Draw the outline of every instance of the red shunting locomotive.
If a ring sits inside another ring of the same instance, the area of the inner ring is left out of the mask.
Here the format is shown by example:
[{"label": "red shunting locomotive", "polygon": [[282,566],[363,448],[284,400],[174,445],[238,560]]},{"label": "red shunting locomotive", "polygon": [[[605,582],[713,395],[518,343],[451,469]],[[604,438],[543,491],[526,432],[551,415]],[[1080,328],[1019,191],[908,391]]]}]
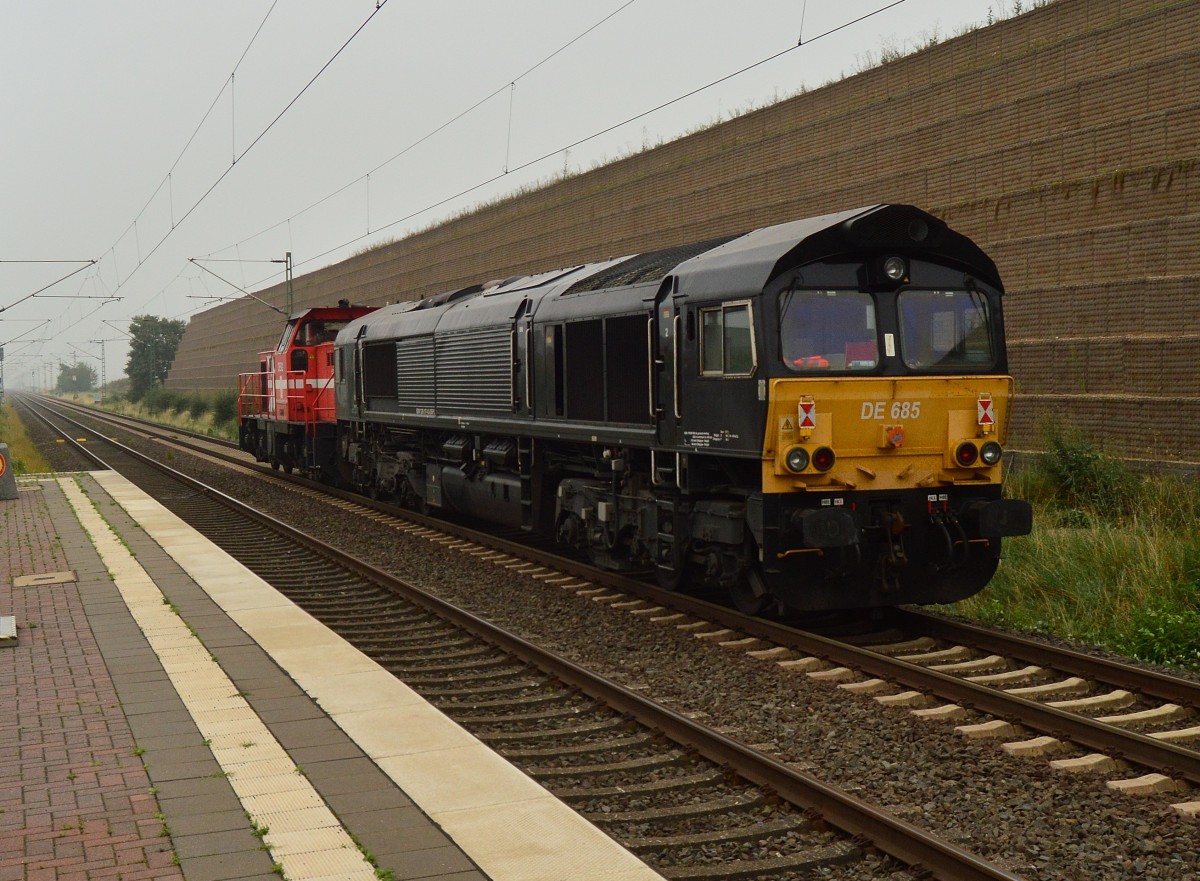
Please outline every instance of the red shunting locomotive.
[{"label": "red shunting locomotive", "polygon": [[374,311],[376,307],[351,305],[343,299],[336,308],[312,308],[296,313],[290,317],[275,348],[259,354],[259,371],[239,375],[238,401],[241,448],[253,452],[257,460],[289,473],[298,468],[314,478],[331,480],[334,475],[322,473],[333,460],[336,443],[336,418],[334,394],[334,341],[338,332],[350,321]]}]

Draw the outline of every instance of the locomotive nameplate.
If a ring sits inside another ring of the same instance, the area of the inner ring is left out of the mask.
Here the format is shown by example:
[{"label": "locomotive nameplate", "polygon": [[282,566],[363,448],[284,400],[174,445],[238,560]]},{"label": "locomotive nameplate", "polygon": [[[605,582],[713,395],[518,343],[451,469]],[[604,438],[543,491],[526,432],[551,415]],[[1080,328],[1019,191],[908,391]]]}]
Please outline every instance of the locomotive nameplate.
[{"label": "locomotive nameplate", "polygon": [[706,448],[734,443],[740,439],[740,434],[727,430],[717,431],[685,431],[683,435],[684,447]]}]

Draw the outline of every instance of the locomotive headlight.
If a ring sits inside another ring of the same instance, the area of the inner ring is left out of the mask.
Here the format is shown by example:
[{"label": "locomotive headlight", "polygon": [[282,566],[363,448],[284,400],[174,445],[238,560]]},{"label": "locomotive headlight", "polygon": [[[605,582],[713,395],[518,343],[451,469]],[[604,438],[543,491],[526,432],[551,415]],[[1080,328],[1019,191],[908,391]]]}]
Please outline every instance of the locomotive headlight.
[{"label": "locomotive headlight", "polygon": [[800,473],[809,465],[809,456],[806,450],[801,447],[793,447],[786,453],[785,460],[785,464],[788,470],[794,473]]},{"label": "locomotive headlight", "polygon": [[979,450],[973,442],[964,442],[959,444],[955,451],[955,459],[957,464],[961,467],[969,467],[975,464],[979,456]]},{"label": "locomotive headlight", "polygon": [[981,446],[980,454],[980,458],[983,463],[988,466],[994,466],[1001,460],[1003,453],[1001,445],[994,441],[988,441]]},{"label": "locomotive headlight", "polygon": [[812,464],[815,469],[822,472],[830,470],[834,465],[836,458],[833,450],[825,445],[817,449],[812,455]]},{"label": "locomotive headlight", "polygon": [[900,282],[907,274],[907,266],[906,261],[902,258],[893,256],[886,259],[883,264],[883,269],[884,273],[888,279],[894,282]]}]

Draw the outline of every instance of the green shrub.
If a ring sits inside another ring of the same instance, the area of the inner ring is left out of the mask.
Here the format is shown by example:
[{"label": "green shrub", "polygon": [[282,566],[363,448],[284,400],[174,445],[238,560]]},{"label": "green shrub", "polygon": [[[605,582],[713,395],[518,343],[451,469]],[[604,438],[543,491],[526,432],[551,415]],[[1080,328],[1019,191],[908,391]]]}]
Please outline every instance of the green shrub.
[{"label": "green shrub", "polygon": [[216,393],[212,398],[211,407],[214,423],[218,425],[235,422],[237,417],[237,392],[232,390],[223,390]]},{"label": "green shrub", "polygon": [[205,394],[197,392],[191,398],[187,406],[187,410],[190,416],[194,419],[199,419],[209,410],[210,406],[209,398]]},{"label": "green shrub", "polygon": [[1137,507],[1140,480],[1118,459],[1100,450],[1091,439],[1077,429],[1065,430],[1058,426],[1051,426],[1046,433],[1047,454],[1039,460],[1036,470],[1040,471],[1042,480],[1033,479],[1041,493],[1051,489],[1063,507],[1076,508],[1106,516],[1126,515]]},{"label": "green shrub", "polygon": [[183,397],[177,392],[161,387],[158,391],[157,396],[160,406],[160,410],[164,412],[169,411],[178,411],[182,409],[183,405]]},{"label": "green shrub", "polygon": [[[1004,541],[1004,559],[994,579],[982,593],[956,605],[955,610],[980,622],[1076,639],[1151,662],[1200,670],[1200,487],[1194,477],[1171,474],[1135,475],[1083,442],[1077,444],[1059,436],[1058,445],[1046,444],[1053,452],[1013,474],[1008,488],[1014,497],[1029,499],[1034,505],[1033,533]],[[1078,470],[1065,476],[1062,470],[1072,465]]]},{"label": "green shrub", "polygon": [[162,396],[163,390],[157,387],[153,387],[145,392],[140,400],[140,404],[149,415],[156,415],[160,413],[165,409]]},{"label": "green shrub", "polygon": [[1185,667],[1200,668],[1200,612],[1196,607],[1197,592],[1194,587],[1191,607],[1158,596],[1146,605],[1136,607],[1132,610],[1128,624],[1112,640],[1112,646],[1121,652],[1145,661]]}]

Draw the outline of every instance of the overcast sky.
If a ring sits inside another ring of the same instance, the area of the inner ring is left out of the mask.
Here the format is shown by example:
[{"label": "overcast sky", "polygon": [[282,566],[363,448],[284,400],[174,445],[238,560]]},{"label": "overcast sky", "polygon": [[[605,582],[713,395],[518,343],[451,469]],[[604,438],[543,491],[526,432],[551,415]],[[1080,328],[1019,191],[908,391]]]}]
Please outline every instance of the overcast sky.
[{"label": "overcast sky", "polygon": [[[55,379],[57,362],[81,358],[97,367],[103,338],[110,381],[124,373],[128,321],[141,313],[183,320],[226,297],[260,289],[282,279],[282,266],[266,262],[292,252],[297,276],[374,244],[406,235],[478,203],[569,171],[584,170],[737,113],[863,70],[888,51],[907,51],[933,37],[945,39],[1012,11],[1011,0],[532,0],[374,0],[56,0],[7,0],[0,7],[0,333],[8,387]],[[754,69],[701,89],[754,64]]]}]

